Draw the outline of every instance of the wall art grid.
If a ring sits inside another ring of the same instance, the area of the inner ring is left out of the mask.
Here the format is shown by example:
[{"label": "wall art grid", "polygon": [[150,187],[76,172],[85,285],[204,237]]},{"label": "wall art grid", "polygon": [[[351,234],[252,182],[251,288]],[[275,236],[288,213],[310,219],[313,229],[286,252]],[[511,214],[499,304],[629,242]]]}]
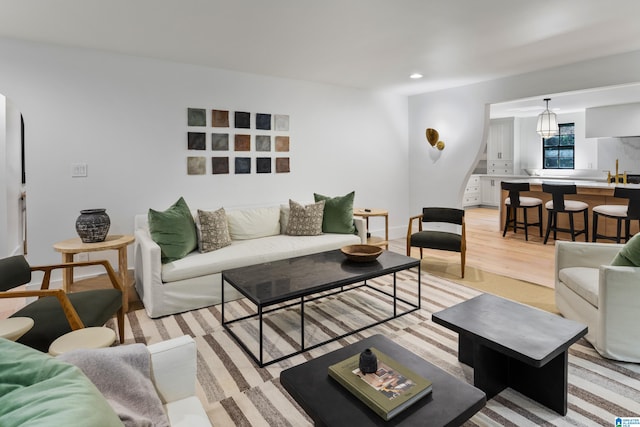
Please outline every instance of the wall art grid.
[{"label": "wall art grid", "polygon": [[[211,175],[232,174],[238,175],[255,173],[259,174],[290,173],[290,119],[289,115],[264,113],[253,113],[245,111],[234,111],[215,109],[208,110],[204,108],[187,108],[187,149],[189,153],[187,157],[187,175],[206,175],[208,168]],[[212,156],[205,155],[209,150]],[[206,119],[210,117],[209,126]]]}]

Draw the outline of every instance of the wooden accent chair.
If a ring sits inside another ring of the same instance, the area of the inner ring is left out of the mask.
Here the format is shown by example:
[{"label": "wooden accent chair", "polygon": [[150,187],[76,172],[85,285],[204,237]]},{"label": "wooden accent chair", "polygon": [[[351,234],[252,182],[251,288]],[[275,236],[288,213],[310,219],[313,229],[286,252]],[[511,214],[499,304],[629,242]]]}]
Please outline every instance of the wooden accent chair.
[{"label": "wooden accent chair", "polygon": [[[455,208],[435,207],[423,208],[423,214],[414,216],[409,219],[407,235],[407,256],[410,256],[412,246],[420,248],[420,258],[423,259],[423,248],[459,252],[461,255],[461,277],[464,278],[465,266],[466,244],[466,240],[464,216],[464,210]],[[423,230],[423,223],[444,223],[456,226],[460,226],[460,232],[454,231],[434,230],[436,229]],[[412,227],[413,220],[420,220],[417,232],[413,232]]]},{"label": "wooden accent chair", "polygon": [[[606,239],[613,240],[617,243],[621,243],[622,234],[621,229],[621,225],[624,220],[625,224],[625,241],[629,241],[631,236],[630,231],[630,225],[632,220],[640,220],[640,189],[634,188],[614,187],[614,197],[619,198],[624,198],[628,199],[627,205],[600,205],[593,207],[593,223],[592,240],[594,243],[598,239]],[[616,236],[609,236],[602,234],[598,234],[598,219],[600,215],[608,218],[612,218],[616,220],[617,224]]]},{"label": "wooden accent chair", "polygon": [[[75,262],[44,266],[30,266],[22,255],[0,259],[0,298],[37,297],[39,298],[14,313],[9,317],[28,317],[34,320],[34,327],[17,340],[18,342],[46,353],[50,345],[55,339],[73,330],[104,325],[117,312],[118,331],[121,344],[124,339],[124,312],[122,306],[123,286],[109,262],[105,260],[101,261]],[[49,289],[50,280],[52,271],[56,269],[103,265],[114,288],[67,293],[62,289]],[[10,290],[31,281],[33,271],[42,271],[44,275],[40,289],[36,290]]]},{"label": "wooden accent chair", "polygon": [[[509,196],[505,199],[504,204],[506,209],[505,214],[505,221],[503,233],[504,238],[511,223],[513,226],[513,232],[516,233],[518,228],[524,229],[525,236],[525,240],[528,241],[528,228],[534,226],[538,226],[540,237],[543,237],[542,216],[542,200],[538,198],[532,197],[520,196],[521,192],[530,191],[530,183],[521,183],[507,182],[503,181],[501,184],[501,189],[509,192]],[[538,223],[528,223],[527,211],[531,208],[537,208],[538,214]],[[518,221],[518,209],[522,209],[523,221]]]},{"label": "wooden accent chair", "polygon": [[[575,241],[575,237],[580,234],[585,234],[585,241],[588,241],[588,204],[584,202],[575,200],[565,200],[564,196],[567,194],[577,194],[577,189],[576,185],[570,184],[547,184],[543,183],[542,188],[543,192],[551,194],[552,199],[545,204],[548,218],[544,242],[546,245],[551,230],[553,230],[553,239],[557,240],[557,232],[561,232],[570,233],[572,241]],[[574,213],[584,213],[584,229],[575,231],[574,223]],[[558,213],[564,213],[568,214],[569,220],[569,229],[558,227]]]}]

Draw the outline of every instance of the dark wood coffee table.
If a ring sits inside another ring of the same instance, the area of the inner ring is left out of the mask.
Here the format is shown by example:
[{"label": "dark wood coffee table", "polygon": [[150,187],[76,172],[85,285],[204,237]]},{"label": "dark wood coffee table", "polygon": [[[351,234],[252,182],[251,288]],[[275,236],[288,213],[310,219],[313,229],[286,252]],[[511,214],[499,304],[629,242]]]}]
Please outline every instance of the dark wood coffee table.
[{"label": "dark wood coffee table", "polygon": [[432,320],[460,334],[458,360],[474,368],[474,385],[486,392],[488,400],[507,387],[510,387],[563,415],[567,413],[568,348],[587,333],[587,326],[529,306],[488,294],[483,294],[432,315]]},{"label": "dark wood coffee table", "polygon": [[[471,385],[456,378],[381,335],[375,335],[363,340],[283,371],[280,375],[281,384],[313,420],[316,426],[356,426],[361,427],[373,425],[378,426],[459,426],[484,407],[486,402],[485,393]],[[384,420],[337,382],[328,376],[328,367],[370,347],[374,347],[395,359],[420,375],[432,381],[433,391],[390,420]]]},{"label": "dark wood coffee table", "polygon": [[[222,303],[221,308],[222,326],[252,358],[261,367],[274,363],[395,318],[420,309],[421,294],[420,271],[420,260],[385,250],[374,262],[356,262],[348,260],[339,249],[315,254],[222,271]],[[305,340],[305,303],[339,293],[355,289],[360,287],[366,287],[370,290],[390,297],[392,304],[392,314],[374,322],[355,328],[344,334],[308,346]],[[263,343],[263,317],[266,313],[287,308],[299,305],[300,315],[300,337],[298,350],[265,362]],[[257,313],[232,319],[226,319],[224,294],[225,282],[238,291],[256,306]],[[415,301],[408,301],[397,294],[396,272],[418,267],[417,297]],[[254,318],[258,320],[258,351],[252,351],[231,326],[235,323]],[[389,292],[366,281],[386,275],[393,275],[393,291]]]}]

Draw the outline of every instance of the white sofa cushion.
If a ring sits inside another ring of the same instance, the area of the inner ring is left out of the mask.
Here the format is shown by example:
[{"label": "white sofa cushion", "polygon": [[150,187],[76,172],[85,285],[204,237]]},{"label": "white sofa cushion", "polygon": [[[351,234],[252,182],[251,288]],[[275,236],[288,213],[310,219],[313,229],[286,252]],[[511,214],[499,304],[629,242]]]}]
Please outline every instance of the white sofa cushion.
[{"label": "white sofa cushion", "polygon": [[231,245],[208,253],[193,252],[182,259],[162,265],[162,282],[169,282],[183,280],[218,273],[224,270],[315,253],[334,249],[338,246],[362,243],[359,235],[327,233],[315,236],[294,236],[282,235],[270,236],[259,239],[243,240],[234,240]]},{"label": "white sofa cushion", "polygon": [[170,422],[171,427],[210,427],[211,424],[207,415],[199,399],[195,395],[184,399],[171,402],[165,405],[165,409]]},{"label": "white sofa cushion", "polygon": [[263,208],[245,209],[226,212],[229,228],[229,232],[232,240],[242,240],[253,239],[280,234],[280,207],[267,207]]},{"label": "white sofa cushion", "polygon": [[598,304],[599,268],[579,267],[570,267],[562,269],[558,273],[559,279],[570,289],[587,301],[596,308],[598,308]]}]

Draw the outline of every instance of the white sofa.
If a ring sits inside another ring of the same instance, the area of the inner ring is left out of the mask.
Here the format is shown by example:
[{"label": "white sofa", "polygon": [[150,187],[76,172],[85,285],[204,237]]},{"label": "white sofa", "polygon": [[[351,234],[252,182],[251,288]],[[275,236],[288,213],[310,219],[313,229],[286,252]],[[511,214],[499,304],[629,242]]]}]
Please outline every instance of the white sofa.
[{"label": "white sofa", "polygon": [[[354,218],[357,234],[344,234],[326,233],[315,236],[292,236],[285,234],[288,218],[289,206],[278,206],[237,209],[226,209],[232,245],[210,252],[200,253],[197,249],[178,261],[162,264],[160,247],[152,240],[149,231],[147,214],[135,215],[135,236],[134,254],[135,260],[135,286],[148,315],[153,318],[192,310],[221,303],[221,272],[229,269],[337,249],[345,245],[366,243],[366,225],[362,218]],[[228,285],[225,289],[225,301],[239,297]],[[195,220],[197,220],[197,211],[192,211]]]},{"label": "white sofa", "polygon": [[555,272],[555,288],[556,306],[564,317],[581,322],[589,326],[586,338],[602,356],[621,361],[640,362],[640,328],[638,328],[638,317],[640,313],[640,267],[610,266],[611,262],[624,245],[620,244],[556,241]]},{"label": "white sofa", "polygon": [[200,401],[196,395],[196,381],[197,351],[195,342],[189,335],[180,337],[148,345],[148,349],[151,355],[151,376],[172,427],[199,427],[212,426]]}]

